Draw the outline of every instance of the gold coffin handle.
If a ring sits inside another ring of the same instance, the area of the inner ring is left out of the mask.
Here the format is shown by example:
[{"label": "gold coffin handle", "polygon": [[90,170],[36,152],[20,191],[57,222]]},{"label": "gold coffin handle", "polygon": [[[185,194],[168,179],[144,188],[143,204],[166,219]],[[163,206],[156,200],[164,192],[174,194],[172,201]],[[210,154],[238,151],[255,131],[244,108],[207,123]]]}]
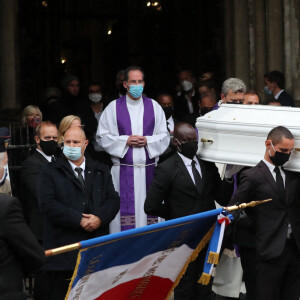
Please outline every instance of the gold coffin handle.
[{"label": "gold coffin handle", "polygon": [[300,148],[296,148],[293,150],[297,151],[300,151]]},{"label": "gold coffin handle", "polygon": [[[213,140],[209,139],[201,138],[201,142],[206,143],[213,143]],[[300,147],[299,150],[300,152]]]}]

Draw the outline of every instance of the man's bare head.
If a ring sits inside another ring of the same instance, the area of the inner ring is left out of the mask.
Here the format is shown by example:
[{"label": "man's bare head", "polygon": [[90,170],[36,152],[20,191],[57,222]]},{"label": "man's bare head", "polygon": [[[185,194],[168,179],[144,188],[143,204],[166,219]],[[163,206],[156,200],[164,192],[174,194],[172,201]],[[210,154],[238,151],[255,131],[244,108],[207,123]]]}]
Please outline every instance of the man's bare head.
[{"label": "man's bare head", "polygon": [[192,141],[197,140],[197,135],[195,130],[190,124],[181,122],[176,125],[174,129],[174,143],[177,147],[178,142],[183,143],[188,141]]},{"label": "man's bare head", "polygon": [[64,142],[64,146],[71,147],[80,147],[81,149],[81,155],[78,159],[74,158],[67,154],[66,150],[64,148],[64,153],[66,157],[76,164],[79,165],[83,162],[85,149],[88,144],[88,140],[86,140],[86,136],[84,132],[81,127],[72,127],[67,130],[64,135],[63,142]]}]

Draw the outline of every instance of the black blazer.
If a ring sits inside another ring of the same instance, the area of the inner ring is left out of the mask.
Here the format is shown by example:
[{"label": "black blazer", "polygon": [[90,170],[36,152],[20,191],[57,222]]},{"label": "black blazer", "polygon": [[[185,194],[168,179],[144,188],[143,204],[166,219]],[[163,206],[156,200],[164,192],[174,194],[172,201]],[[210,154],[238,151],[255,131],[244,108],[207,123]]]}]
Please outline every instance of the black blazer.
[{"label": "black blazer", "polygon": [[22,280],[25,275],[34,272],[42,266],[44,259],[44,251],[41,247],[28,227],[23,217],[21,206],[17,198],[2,194],[0,194],[0,267],[0,300],[23,300],[23,282]]},{"label": "black blazer", "polygon": [[[181,121],[185,118],[186,115],[190,114],[188,103],[188,101],[185,96],[185,94],[183,91],[180,96],[175,98],[174,103],[174,117]],[[199,111],[198,100],[200,100],[200,96],[198,92],[195,89],[195,93],[193,97],[192,96],[193,112]]]},{"label": "black blazer", "polygon": [[41,169],[45,164],[49,163],[47,159],[41,154],[36,150],[35,150],[32,155],[23,162],[21,166],[21,170],[22,196],[22,202],[24,210],[25,217],[28,223],[30,228],[33,232],[39,241],[42,241],[43,229],[43,220],[41,212],[40,213],[36,192],[39,176]]},{"label": "black blazer", "polygon": [[299,199],[300,191],[300,174],[288,171],[285,171],[286,175],[285,188],[285,199],[284,204],[280,199],[276,183],[269,169],[265,163],[262,161],[256,166],[241,173],[241,180],[236,193],[234,197],[234,201],[239,203],[248,202],[255,200],[262,200],[272,198],[271,202],[265,203],[252,208],[247,209],[247,214],[253,219],[256,232],[256,248],[259,255],[262,260],[268,260],[279,256],[283,251],[287,237],[288,223],[291,223],[294,238],[296,242],[298,249],[300,249],[300,217],[299,219],[300,203]]},{"label": "black blazer", "polygon": [[280,95],[278,99],[278,100],[281,104],[283,106],[289,106],[293,107],[295,106],[294,101],[284,90]]},{"label": "black blazer", "polygon": [[175,154],[157,166],[155,170],[155,176],[146,197],[144,208],[147,214],[159,216],[168,220],[210,210],[215,209],[214,199],[221,205],[226,205],[230,199],[233,191],[233,183],[229,183],[225,180],[221,181],[217,168],[213,163],[203,161],[199,159],[202,175],[202,183],[201,192],[199,193],[184,163],[178,154]]},{"label": "black blazer", "polygon": [[[109,224],[114,218],[118,212],[120,207],[119,197],[113,186],[111,175],[107,166],[86,158],[85,177],[85,186],[87,198],[67,159],[63,156],[55,161],[44,166],[41,172],[37,193],[41,211],[44,217],[44,231],[43,240],[45,249],[50,249],[73,243],[107,234],[109,233]],[[68,271],[73,270],[76,261],[77,251],[66,253],[48,258],[44,267],[45,270],[53,270],[57,271],[61,270]],[[88,202],[88,213],[98,216],[101,220],[101,226],[93,232],[87,232],[80,227],[80,223],[82,218],[82,214],[85,210],[84,203]]]}]

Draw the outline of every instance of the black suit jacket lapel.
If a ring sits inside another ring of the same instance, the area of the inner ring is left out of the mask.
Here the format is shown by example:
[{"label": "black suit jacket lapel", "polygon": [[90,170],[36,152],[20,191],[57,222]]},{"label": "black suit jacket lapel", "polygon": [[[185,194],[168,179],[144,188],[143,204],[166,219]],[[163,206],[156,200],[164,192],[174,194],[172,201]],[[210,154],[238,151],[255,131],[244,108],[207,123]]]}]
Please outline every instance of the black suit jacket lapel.
[{"label": "black suit jacket lapel", "polygon": [[56,160],[57,164],[58,167],[64,170],[64,172],[72,182],[82,189],[81,185],[79,181],[76,177],[74,172],[70,164],[66,158],[65,157],[59,158],[61,159]]},{"label": "black suit jacket lapel", "polygon": [[86,159],[85,174],[85,184],[86,190],[88,194],[89,196],[91,192],[92,178],[93,180],[94,167],[88,159]]},{"label": "black suit jacket lapel", "polygon": [[265,176],[267,180],[271,186],[275,191],[277,193],[278,193],[278,189],[276,183],[276,182],[269,169],[267,165],[262,161],[258,164],[259,169]]},{"label": "black suit jacket lapel", "polygon": [[34,155],[42,164],[49,163],[49,161],[40,153],[36,150],[35,151],[32,155]]},{"label": "black suit jacket lapel", "polygon": [[289,198],[290,185],[292,177],[291,173],[287,171],[284,170],[286,176],[285,183],[285,201],[288,201],[290,197]]},{"label": "black suit jacket lapel", "polygon": [[199,191],[200,194],[202,194],[205,184],[206,176],[206,171],[204,163],[197,157],[198,161],[200,165],[201,173],[202,180],[201,181],[201,185]]},{"label": "black suit jacket lapel", "polygon": [[193,181],[189,172],[188,171],[186,166],[180,156],[176,153],[177,157],[177,163],[179,168],[184,175],[184,176],[191,186],[193,186],[194,191],[198,193],[197,189]]}]

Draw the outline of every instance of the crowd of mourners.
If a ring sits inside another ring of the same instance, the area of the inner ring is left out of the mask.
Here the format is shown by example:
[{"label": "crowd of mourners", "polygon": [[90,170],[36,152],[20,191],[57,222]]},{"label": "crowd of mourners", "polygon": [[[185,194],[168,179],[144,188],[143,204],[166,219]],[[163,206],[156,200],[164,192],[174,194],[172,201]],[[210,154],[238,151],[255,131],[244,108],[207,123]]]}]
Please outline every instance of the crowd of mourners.
[{"label": "crowd of mourners", "polygon": [[[241,260],[247,293],[241,293],[238,285],[236,298],[247,299],[299,299],[300,269],[300,240],[299,221],[295,220],[296,209],[300,205],[293,202],[300,185],[298,173],[291,173],[280,167],[287,161],[294,146],[294,137],[287,128],[280,126],[273,129],[266,138],[266,153],[261,163],[261,169],[270,173],[266,178],[257,179],[261,174],[255,168],[227,166],[224,178],[220,177],[218,169],[214,163],[201,160],[197,155],[198,141],[197,119],[218,109],[223,104],[256,105],[266,103],[270,105],[295,107],[294,101],[284,89],[285,83],[284,75],[278,71],[270,71],[264,75],[266,100],[259,99],[258,92],[247,88],[246,84],[239,78],[227,78],[220,87],[216,86],[213,73],[207,72],[197,78],[190,70],[181,70],[177,75],[178,83],[171,92],[162,91],[154,99],[148,98],[144,91],[144,71],[139,67],[133,66],[116,74],[115,89],[104,96],[101,82],[91,82],[86,91],[82,91],[79,78],[70,74],[64,77],[60,88],[54,86],[46,90],[47,102],[41,107],[30,105],[23,109],[19,130],[0,129],[0,186],[5,209],[0,214],[0,222],[6,225],[0,231],[0,269],[4,275],[0,275],[0,299],[24,299],[24,278],[34,283],[33,296],[36,300],[64,300],[76,263],[77,251],[45,258],[44,251],[84,240],[214,209],[216,200],[221,206],[264,198],[272,198],[280,204],[268,204],[269,215],[261,209],[244,213],[232,227],[227,236],[225,252],[230,251]],[[190,265],[174,291],[174,300],[217,299],[213,287],[213,279],[206,287],[198,283],[206,253],[205,249]],[[218,292],[222,297],[233,297],[232,291],[224,283],[224,292]],[[17,163],[9,159],[17,156],[20,169],[13,165]],[[261,182],[272,181],[261,188]],[[7,147],[6,141],[11,139],[11,145]],[[11,189],[6,185],[10,178]],[[289,185],[289,193],[284,190]]]}]

